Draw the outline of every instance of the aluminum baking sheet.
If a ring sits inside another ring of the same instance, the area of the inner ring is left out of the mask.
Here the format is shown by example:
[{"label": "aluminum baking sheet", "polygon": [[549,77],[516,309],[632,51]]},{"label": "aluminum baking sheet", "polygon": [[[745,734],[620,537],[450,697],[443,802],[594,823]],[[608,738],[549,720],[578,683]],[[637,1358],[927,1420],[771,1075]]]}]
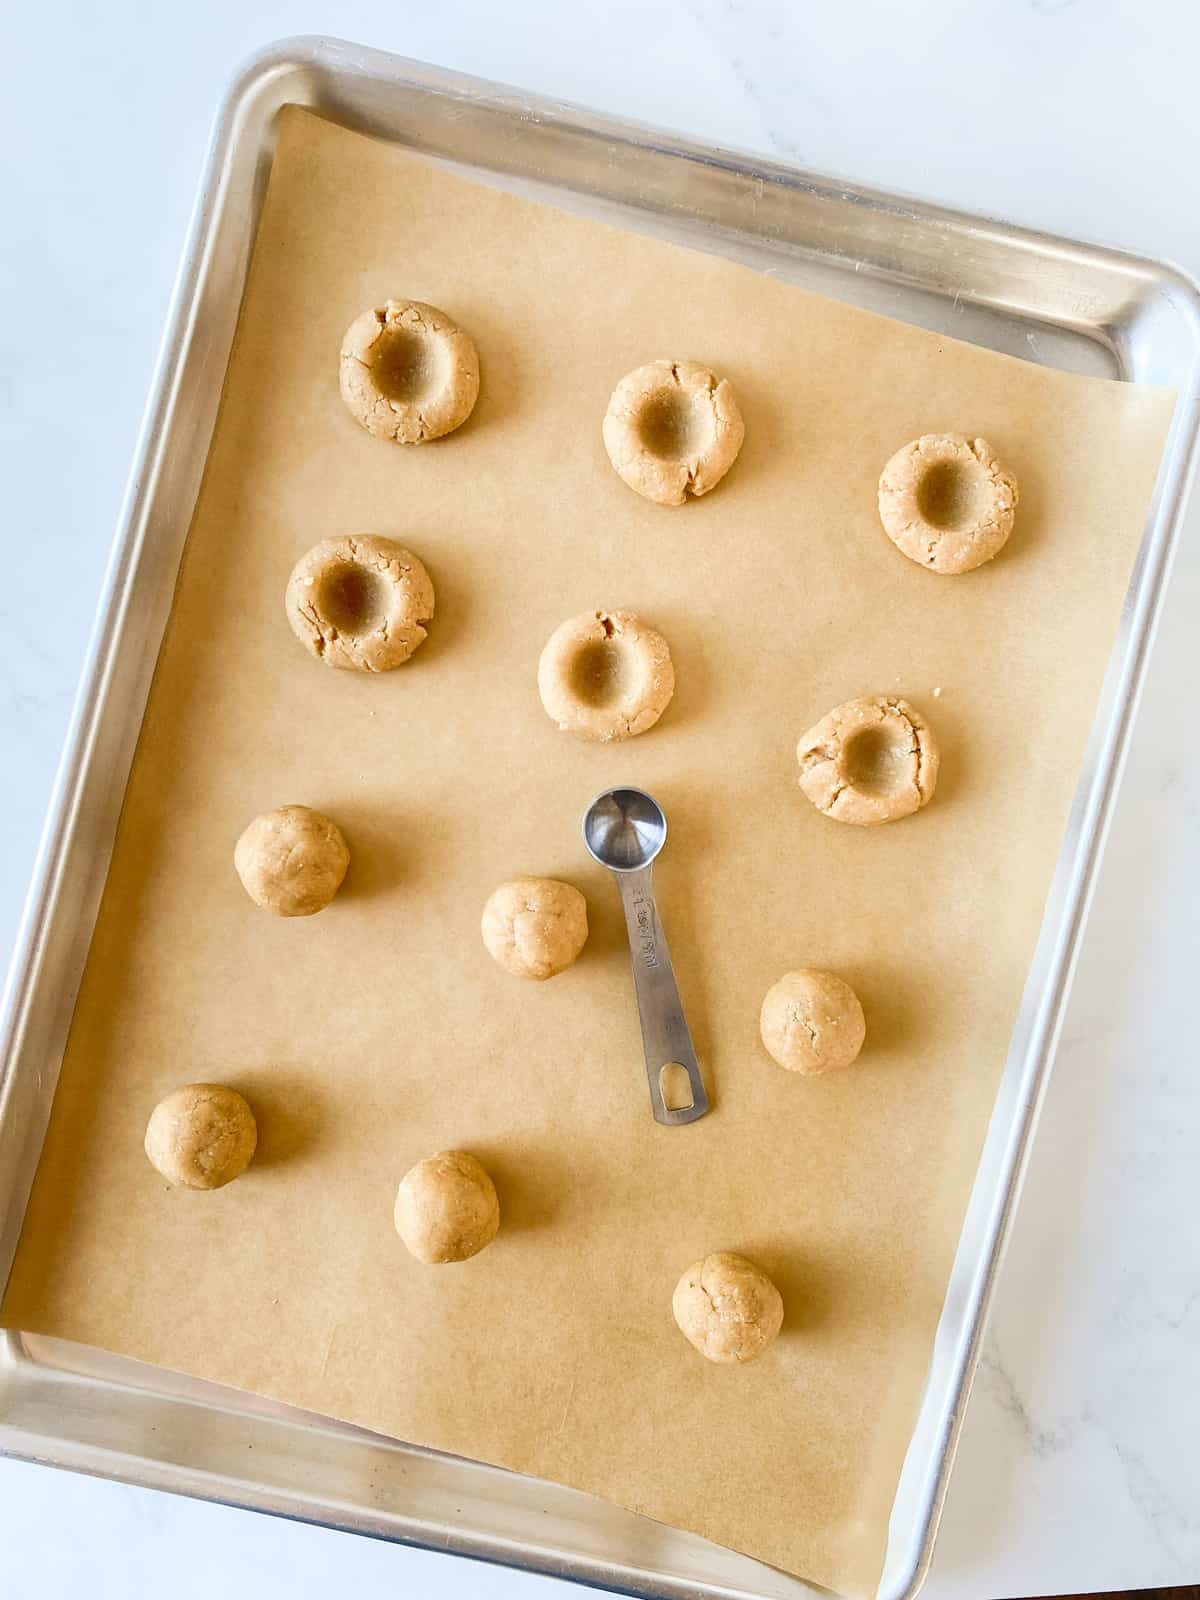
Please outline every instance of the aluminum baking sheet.
[{"label": "aluminum baking sheet", "polygon": [[[506,187],[735,258],[872,310],[1074,371],[1174,385],[1181,397],[952,1278],[922,1407],[897,1495],[881,1595],[912,1593],[927,1560],[981,1324],[1061,1010],[1078,933],[1166,571],[1196,429],[1197,295],[1170,268],[824,182],[789,169],[705,149],[342,45],[311,40],[273,50],[248,68],[224,106],[92,652],[6,1000],[0,1090],[0,1170],[5,1174],[0,1266],[7,1273],[33,1174],[157,650],[215,416],[280,105],[302,103],[350,126],[398,140]],[[810,1592],[796,1580],[567,1490],[429,1453],[91,1351],[8,1334],[0,1374],[0,1443],[9,1451],[651,1594],[795,1595]]]}]

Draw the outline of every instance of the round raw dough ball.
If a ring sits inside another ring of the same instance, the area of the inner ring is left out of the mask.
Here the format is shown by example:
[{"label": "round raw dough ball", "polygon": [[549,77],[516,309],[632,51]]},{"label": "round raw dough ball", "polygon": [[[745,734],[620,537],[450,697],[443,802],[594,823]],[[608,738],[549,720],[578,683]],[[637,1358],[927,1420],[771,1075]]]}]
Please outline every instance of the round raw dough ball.
[{"label": "round raw dough ball", "polygon": [[313,915],[323,909],[334,898],[346,874],[351,855],[339,827],[321,813],[301,805],[288,805],[257,817],[240,836],[234,851],[235,867],[247,893],[259,907],[285,917]]},{"label": "round raw dough ball", "polygon": [[611,397],[603,423],[603,440],[613,467],[626,484],[644,497],[664,505],[681,505],[688,495],[701,496],[717,485],[735,461],[744,439],[744,422],[729,383],[698,363],[659,360],[638,368],[621,379]]},{"label": "round raw dough ball", "polygon": [[457,1262],[473,1257],[493,1240],[499,1228],[500,1214],[497,1194],[490,1176],[475,1156],[462,1151],[446,1151],[420,1162],[407,1173],[399,1185],[394,1210],[395,1227],[412,1255],[426,1264]]},{"label": "round raw dough ball", "polygon": [[1005,544],[1013,528],[1019,489],[1015,477],[999,464],[986,440],[955,434],[927,434],[907,444],[889,459],[878,482],[878,507],[884,530],[902,553],[926,569],[943,574],[963,574],[991,560]]},{"label": "round raw dough ball", "polygon": [[426,569],[417,556],[392,540],[372,535],[351,535],[324,540],[308,551],[291,572],[285,595],[285,610],[293,632],[312,654],[331,667],[372,672],[389,671],[407,661],[427,636],[425,624],[433,618],[435,605],[433,585]]},{"label": "round raw dough ball", "polygon": [[538,669],[538,689],[545,710],[561,730],[590,741],[606,742],[625,739],[645,732],[657,722],[673,696],[675,677],[669,649],[664,637],[628,611],[595,611],[572,618],[558,626],[541,653]]},{"label": "round raw dough ball", "polygon": [[558,880],[524,877],[499,885],[485,904],[481,925],[484,944],[497,963],[514,976],[538,980],[548,979],[568,968],[577,958],[588,936],[586,899],[576,888]]},{"label": "round raw dough ball", "polygon": [[913,706],[901,698],[873,697],[852,700],[835,708],[801,737],[797,749],[801,789],[818,809],[836,820],[857,825],[872,825],[900,819],[922,808],[933,796],[939,768],[939,750],[933,731]]},{"label": "round raw dough ball", "polygon": [[342,397],[355,419],[373,436],[399,443],[418,443],[440,437],[458,428],[472,412],[479,392],[479,360],[474,342],[444,311],[417,300],[388,300],[382,307],[366,311],[351,324],[344,337],[340,354],[340,385]]},{"label": "round raw dough ball", "polygon": [[760,1031],[763,1044],[775,1061],[785,1069],[807,1075],[818,1075],[848,1066],[859,1057],[867,1030],[861,1003],[851,986],[833,973],[817,969],[797,969],[786,974],[769,989],[760,1008]]},{"label": "round raw dough ball", "polygon": [[747,1258],[732,1252],[716,1252],[691,1265],[680,1279],[673,1294],[672,1307],[677,1326],[694,1347],[710,1361],[723,1364],[743,1364],[757,1359],[775,1339],[782,1324],[784,1307],[778,1290],[767,1275]]},{"label": "round raw dough ball", "polygon": [[158,1172],[173,1186],[195,1189],[216,1189],[236,1179],[250,1163],[256,1149],[257,1131],[253,1112],[241,1093],[219,1084],[197,1083],[174,1090],[154,1108],[147,1126],[144,1143],[145,1152]]}]

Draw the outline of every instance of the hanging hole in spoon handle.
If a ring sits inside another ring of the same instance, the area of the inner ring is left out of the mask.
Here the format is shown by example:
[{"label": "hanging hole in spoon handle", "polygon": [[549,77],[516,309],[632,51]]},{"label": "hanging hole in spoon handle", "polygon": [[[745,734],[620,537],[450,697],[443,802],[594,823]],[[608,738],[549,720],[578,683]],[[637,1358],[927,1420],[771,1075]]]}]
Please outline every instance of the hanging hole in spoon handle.
[{"label": "hanging hole in spoon handle", "polygon": [[669,1062],[659,1070],[657,1086],[651,1077],[651,1097],[655,1119],[661,1123],[672,1124],[686,1124],[704,1115],[708,1109],[708,1101],[701,1074],[696,1066],[690,1068],[679,1062]]}]

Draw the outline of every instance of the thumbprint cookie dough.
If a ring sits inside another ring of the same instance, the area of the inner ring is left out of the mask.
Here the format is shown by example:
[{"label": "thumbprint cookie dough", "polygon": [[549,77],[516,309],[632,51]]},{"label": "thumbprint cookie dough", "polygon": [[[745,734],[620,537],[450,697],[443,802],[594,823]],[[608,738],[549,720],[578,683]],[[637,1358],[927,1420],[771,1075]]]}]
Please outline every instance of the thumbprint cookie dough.
[{"label": "thumbprint cookie dough", "polygon": [[234,854],[235,868],[248,895],[261,908],[283,917],[312,916],[330,903],[339,890],[349,865],[350,853],[341,831],[331,819],[302,805],[288,805],[255,818],[238,839]]},{"label": "thumbprint cookie dough", "polygon": [[465,423],[476,403],[480,380],[478,356],[473,340],[444,311],[418,300],[388,300],[383,306],[363,312],[347,329],[340,351],[340,390],[348,409],[363,428],[373,436],[402,444],[420,443],[446,435]]},{"label": "thumbprint cookie dough", "polygon": [[588,937],[587,906],[583,894],[571,885],[552,879],[525,877],[501,884],[489,897],[484,908],[481,925],[482,939],[489,953],[504,970],[517,977],[538,980],[550,979],[574,963]]},{"label": "thumbprint cookie dough", "polygon": [[612,465],[624,482],[642,496],[662,505],[680,505],[689,496],[704,496],[725,476],[739,453],[744,437],[744,422],[729,382],[698,363],[659,360],[638,368],[621,379],[611,397],[603,423],[603,440]]},{"label": "thumbprint cookie dough", "polygon": [[764,1046],[776,1062],[785,1069],[806,1075],[819,1075],[849,1066],[859,1056],[867,1033],[862,1006],[852,987],[834,974],[816,969],[799,969],[785,974],[768,990],[760,1010],[760,1033]]},{"label": "thumbprint cookie dough", "polygon": [[417,556],[391,540],[373,535],[353,535],[326,539],[308,551],[292,571],[285,594],[285,610],[294,635],[318,659],[331,667],[370,672],[388,671],[405,663],[427,636],[426,625],[435,613],[434,589],[427,570]]},{"label": "thumbprint cookie dough", "polygon": [[464,1151],[446,1151],[420,1162],[407,1173],[399,1185],[393,1214],[397,1232],[412,1255],[426,1265],[464,1261],[480,1252],[496,1237],[500,1221],[499,1201],[491,1177],[476,1157]]},{"label": "thumbprint cookie dough", "polygon": [[692,1345],[707,1359],[718,1364],[745,1364],[758,1358],[774,1340],[782,1325],[784,1308],[778,1289],[761,1269],[746,1258],[733,1252],[716,1252],[693,1264],[681,1277],[673,1295],[672,1308],[677,1325]]},{"label": "thumbprint cookie dough", "polygon": [[872,825],[894,821],[916,812],[932,798],[938,773],[939,751],[933,731],[914,707],[902,698],[875,697],[851,700],[835,708],[800,739],[797,749],[801,789],[818,809],[834,819],[851,824]]},{"label": "thumbprint cookie dough", "polygon": [[657,722],[673,696],[675,679],[669,648],[661,635],[628,611],[595,611],[567,620],[556,629],[542,651],[538,668],[538,688],[544,709],[561,730],[588,741],[605,742],[625,739],[645,732]]},{"label": "thumbprint cookie dough", "polygon": [[993,559],[1004,546],[1013,528],[1019,491],[1016,478],[999,464],[986,440],[955,434],[927,434],[907,444],[888,461],[878,483],[878,508],[884,531],[903,554],[930,571],[948,575],[965,573]]},{"label": "thumbprint cookie dough", "polygon": [[154,1167],[172,1186],[204,1190],[220,1188],[237,1178],[248,1166],[256,1150],[257,1130],[253,1111],[242,1095],[227,1086],[198,1082],[173,1091],[154,1108],[147,1126],[143,1148]]}]

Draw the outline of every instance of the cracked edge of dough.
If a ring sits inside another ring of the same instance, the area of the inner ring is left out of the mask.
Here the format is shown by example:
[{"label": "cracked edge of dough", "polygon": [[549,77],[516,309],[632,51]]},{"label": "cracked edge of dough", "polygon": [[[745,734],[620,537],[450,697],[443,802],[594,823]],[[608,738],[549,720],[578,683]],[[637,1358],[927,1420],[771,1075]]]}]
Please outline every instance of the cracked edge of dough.
[{"label": "cracked edge of dough", "polygon": [[[839,704],[802,735],[796,747],[800,788],[816,808],[833,819],[856,825],[873,825],[899,820],[923,808],[933,796],[941,758],[932,728],[910,702],[895,696],[863,697]],[[910,743],[906,752],[912,759],[909,787],[881,797],[856,788],[840,771],[840,758],[847,740],[870,726],[881,727],[898,721],[907,731]]]},{"label": "cracked edge of dough", "polygon": [[[699,498],[715,487],[732,467],[744,442],[744,422],[730,383],[702,364],[663,358],[634,369],[617,382],[602,423],[602,437],[612,466],[624,482],[643,497],[664,505],[682,505],[690,496]],[[713,434],[703,449],[675,462],[656,455],[642,443],[638,426],[640,412],[657,394],[672,387],[684,389],[692,400],[707,398]]]},{"label": "cracked edge of dough", "polygon": [[[635,737],[653,727],[665,712],[675,692],[675,674],[670,649],[664,636],[632,612],[620,609],[598,610],[567,619],[555,629],[539,657],[537,681],[543,708],[559,730],[591,742],[608,743]],[[631,706],[590,706],[569,688],[570,665],[578,652],[594,644],[603,644],[614,638],[637,654],[641,678]]]},{"label": "cracked edge of dough", "polygon": [[[898,449],[886,464],[880,476],[877,494],[879,517],[885,533],[897,548],[918,566],[941,575],[960,575],[992,561],[1006,544],[1014,526],[1020,488],[1015,476],[1000,464],[986,438],[944,433],[923,435]],[[967,528],[937,528],[921,515],[918,502],[921,483],[930,470],[940,464],[961,463],[967,454],[984,473],[990,490],[983,514]]]},{"label": "cracked edge of dough", "polygon": [[[384,305],[361,313],[346,331],[339,354],[339,385],[343,400],[357,422],[372,435],[401,445],[432,441],[458,429],[470,416],[478,399],[481,372],[475,340],[446,313],[426,302],[387,300]],[[443,385],[432,395],[412,402],[382,395],[372,378],[372,354],[381,338],[400,327],[439,343],[447,366]]]},{"label": "cracked edge of dough", "polygon": [[[436,599],[432,580],[423,562],[410,550],[379,535],[342,535],[318,542],[299,559],[290,576],[285,593],[285,610],[296,637],[317,658],[333,666],[369,672],[390,671],[406,662],[428,635],[426,625],[435,615]],[[342,565],[366,568],[384,583],[391,603],[375,627],[366,633],[344,633],[318,610],[315,597],[326,570]]]}]

